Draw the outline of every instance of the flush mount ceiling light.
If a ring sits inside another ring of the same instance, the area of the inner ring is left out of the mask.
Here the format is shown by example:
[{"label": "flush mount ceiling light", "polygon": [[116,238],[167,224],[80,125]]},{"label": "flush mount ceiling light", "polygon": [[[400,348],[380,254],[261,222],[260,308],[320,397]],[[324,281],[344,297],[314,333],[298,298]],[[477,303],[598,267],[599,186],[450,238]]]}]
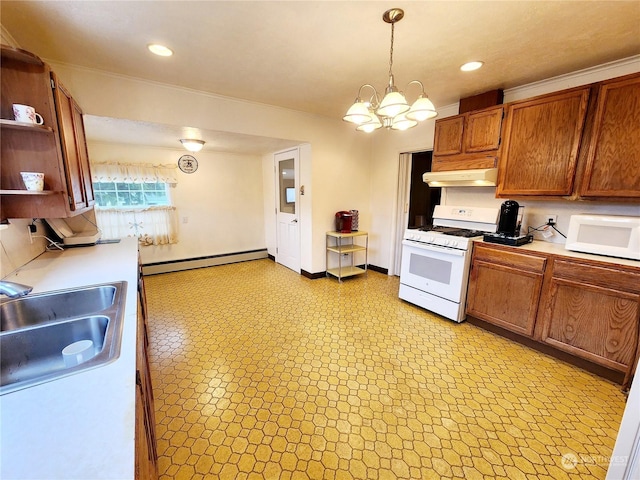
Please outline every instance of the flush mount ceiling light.
[{"label": "flush mount ceiling light", "polygon": [[[356,124],[358,131],[370,132],[383,126],[389,129],[404,130],[414,127],[421,121],[436,117],[437,113],[433,104],[425,94],[424,86],[419,80],[413,80],[407,84],[407,88],[414,83],[420,87],[420,95],[410,107],[403,93],[398,90],[394,83],[394,77],[392,72],[393,58],[394,30],[395,23],[401,20],[404,16],[404,11],[398,8],[394,8],[386,11],[383,15],[384,22],[391,24],[391,40],[389,70],[389,83],[385,90],[385,97],[380,102],[377,90],[370,84],[364,84],[359,89],[357,98],[342,120]],[[366,88],[373,90],[371,97],[366,102],[361,99],[362,91]]]},{"label": "flush mount ceiling light", "polygon": [[173,51],[169,48],[163,45],[157,44],[151,44],[147,45],[147,47],[150,51],[156,55],[161,56],[168,57],[173,55]]},{"label": "flush mount ceiling light", "polygon": [[463,71],[467,72],[476,70],[482,67],[483,66],[483,62],[479,61],[473,61],[463,64],[460,68],[460,70]]},{"label": "flush mount ceiling light", "polygon": [[191,152],[199,152],[203,147],[205,143],[204,141],[196,139],[180,139],[180,141],[184,147],[186,149]]}]

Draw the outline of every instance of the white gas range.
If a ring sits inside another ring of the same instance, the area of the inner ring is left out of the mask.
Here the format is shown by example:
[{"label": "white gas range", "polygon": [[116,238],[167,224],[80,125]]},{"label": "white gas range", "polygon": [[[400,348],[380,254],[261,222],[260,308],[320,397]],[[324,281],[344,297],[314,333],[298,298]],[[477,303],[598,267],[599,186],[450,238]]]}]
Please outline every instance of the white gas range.
[{"label": "white gas range", "polygon": [[404,235],[401,268],[399,298],[458,322],[465,320],[465,305],[473,240],[481,239],[484,233],[491,233],[497,230],[499,208],[449,206],[437,205],[434,211],[433,227],[428,227],[417,230],[407,229]]}]

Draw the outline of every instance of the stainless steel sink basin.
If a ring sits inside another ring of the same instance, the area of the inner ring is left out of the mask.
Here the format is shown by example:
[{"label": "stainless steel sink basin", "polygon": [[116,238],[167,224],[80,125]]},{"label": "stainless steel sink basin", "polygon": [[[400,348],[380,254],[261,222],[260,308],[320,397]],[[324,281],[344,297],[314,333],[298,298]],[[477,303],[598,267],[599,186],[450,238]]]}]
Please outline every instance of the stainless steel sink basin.
[{"label": "stainless steel sink basin", "polygon": [[[0,395],[36,385],[104,365],[117,359],[120,355],[126,288],[126,281],[107,284],[38,294],[4,302],[0,306],[2,318],[2,330],[0,334]],[[63,356],[62,349],[81,340],[90,340],[94,343],[88,360],[74,366],[66,366]]]},{"label": "stainless steel sink basin", "polygon": [[64,319],[87,315],[107,309],[113,305],[118,287],[114,284],[85,287],[78,289],[64,290],[33,295],[6,301],[0,304],[0,332],[8,331]]}]

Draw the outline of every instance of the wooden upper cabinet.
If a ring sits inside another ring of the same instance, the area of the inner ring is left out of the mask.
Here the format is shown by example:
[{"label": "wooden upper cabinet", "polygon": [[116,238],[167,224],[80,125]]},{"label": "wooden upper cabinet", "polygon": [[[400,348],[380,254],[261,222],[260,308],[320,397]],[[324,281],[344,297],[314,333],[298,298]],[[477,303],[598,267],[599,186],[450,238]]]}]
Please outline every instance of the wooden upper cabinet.
[{"label": "wooden upper cabinet", "polygon": [[499,107],[474,113],[469,113],[467,117],[464,135],[464,151],[468,153],[475,152],[481,152],[498,149],[500,144],[503,108]]},{"label": "wooden upper cabinet", "polygon": [[453,155],[462,153],[462,144],[465,115],[459,115],[459,116],[437,120],[435,124],[434,145],[433,155]]},{"label": "wooden upper cabinet", "polygon": [[434,145],[432,171],[440,171],[468,169],[491,168],[497,166],[497,153],[500,146],[503,114],[504,107],[502,105],[495,107],[471,112],[435,121]]},{"label": "wooden upper cabinet", "polygon": [[[1,72],[0,131],[2,167],[0,171],[0,215],[2,219],[13,218],[65,218],[87,211],[94,205],[88,154],[81,111],[75,102],[64,88],[52,88],[52,81],[55,77],[47,64],[31,53],[2,45],[0,66]],[[43,118],[43,125],[31,125],[14,121],[12,103],[32,105]],[[44,192],[26,191],[20,175],[21,171],[44,172]]]},{"label": "wooden upper cabinet", "polygon": [[585,170],[579,194],[585,197],[640,197],[640,75],[633,76],[602,82],[599,90],[596,111],[588,148]]},{"label": "wooden upper cabinet", "polygon": [[85,132],[82,116],[82,111],[65,87],[58,80],[56,76],[52,71],[51,76],[54,87],[54,97],[58,114],[58,123],[62,150],[65,163],[65,171],[67,179],[69,201],[71,210],[80,210],[95,205],[94,197]]},{"label": "wooden upper cabinet", "polygon": [[590,91],[590,87],[583,87],[509,104],[507,108],[504,142],[500,161],[498,187],[495,195],[499,197],[538,195],[550,195],[563,196],[572,194],[580,143],[585,121]]}]

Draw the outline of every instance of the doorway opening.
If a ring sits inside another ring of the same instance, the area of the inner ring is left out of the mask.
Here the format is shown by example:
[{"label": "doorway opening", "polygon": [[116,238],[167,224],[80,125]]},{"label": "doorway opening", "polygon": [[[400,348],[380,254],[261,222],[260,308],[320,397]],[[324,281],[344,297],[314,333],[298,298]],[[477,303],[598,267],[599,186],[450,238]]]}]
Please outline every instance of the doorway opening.
[{"label": "doorway opening", "polygon": [[439,187],[430,187],[423,181],[422,177],[425,172],[430,172],[432,164],[432,151],[425,151],[423,152],[416,152],[411,154],[411,174],[409,198],[409,215],[407,228],[417,228],[428,225],[432,225],[434,208],[440,203],[442,189]]},{"label": "doorway opening", "polygon": [[398,191],[396,216],[394,228],[395,232],[393,242],[390,273],[396,276],[400,275],[402,246],[402,242],[406,228],[415,228],[432,224],[434,208],[440,203],[442,189],[438,187],[429,187],[422,179],[423,173],[431,171],[432,163],[432,151],[423,151],[410,153],[401,153],[399,159]]}]

